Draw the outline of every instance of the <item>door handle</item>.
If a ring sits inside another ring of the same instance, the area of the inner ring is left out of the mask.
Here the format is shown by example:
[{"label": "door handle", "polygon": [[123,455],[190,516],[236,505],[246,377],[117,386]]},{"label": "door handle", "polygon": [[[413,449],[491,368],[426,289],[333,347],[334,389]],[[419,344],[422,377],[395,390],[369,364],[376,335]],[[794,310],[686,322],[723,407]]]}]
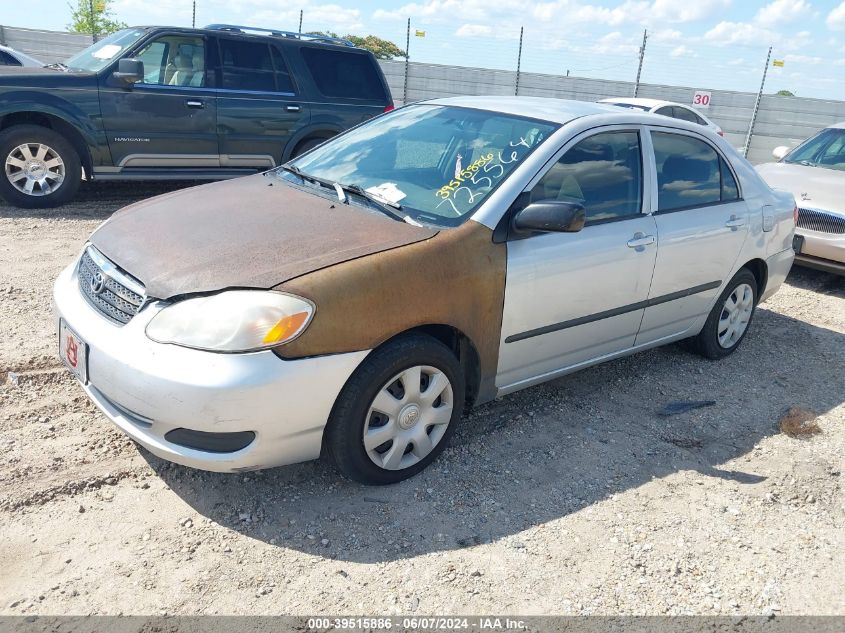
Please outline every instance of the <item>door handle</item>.
[{"label": "door handle", "polygon": [[186,105],[191,108],[203,108],[204,106],[203,102],[200,100],[187,99],[189,100],[186,100]]},{"label": "door handle", "polygon": [[289,112],[298,112],[302,109],[299,105],[295,105],[291,104],[292,105],[287,105],[285,106],[285,110]]},{"label": "door handle", "polygon": [[725,223],[725,226],[734,229],[745,225],[746,221],[745,218],[741,218],[736,216],[737,215],[732,215],[730,219]]},{"label": "door handle", "polygon": [[646,235],[638,231],[633,237],[633,238],[627,241],[627,246],[630,248],[638,248],[653,244],[656,241],[654,235]]}]

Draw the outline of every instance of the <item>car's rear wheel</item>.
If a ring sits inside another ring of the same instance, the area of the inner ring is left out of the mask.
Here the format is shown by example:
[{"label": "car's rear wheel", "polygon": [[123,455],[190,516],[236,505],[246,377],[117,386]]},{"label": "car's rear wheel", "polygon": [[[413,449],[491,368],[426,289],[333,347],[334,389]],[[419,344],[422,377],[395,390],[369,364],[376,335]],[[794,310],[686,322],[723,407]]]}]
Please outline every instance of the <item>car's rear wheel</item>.
[{"label": "car's rear wheel", "polygon": [[755,276],[747,269],[743,268],[729,282],[712,309],[702,330],[695,340],[695,346],[698,352],[710,359],[720,359],[734,352],[744,338],[752,321],[757,302],[757,284]]},{"label": "car's rear wheel", "polygon": [[445,447],[461,415],[464,404],[464,379],[460,364],[451,350],[435,339],[424,335],[411,335],[393,341],[374,351],[355,372],[343,389],[335,405],[325,436],[326,453],[344,475],[361,483],[380,485],[394,483],[415,475],[433,461]]},{"label": "car's rear wheel", "polygon": [[73,197],[79,186],[81,178],[81,166],[78,154],[66,139],[51,129],[35,125],[17,125],[0,132],[0,158],[3,162],[3,172],[0,176],[0,196],[15,206],[26,208],[49,208],[65,203]]}]

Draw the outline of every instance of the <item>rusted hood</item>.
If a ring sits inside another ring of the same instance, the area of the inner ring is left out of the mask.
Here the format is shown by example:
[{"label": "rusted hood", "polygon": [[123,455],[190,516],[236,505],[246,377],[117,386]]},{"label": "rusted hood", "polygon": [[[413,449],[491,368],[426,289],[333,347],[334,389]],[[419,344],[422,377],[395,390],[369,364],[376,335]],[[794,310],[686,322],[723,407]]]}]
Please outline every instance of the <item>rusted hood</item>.
[{"label": "rusted hood", "polygon": [[131,205],[118,212],[92,235],[91,242],[105,255],[145,285],[148,296],[163,299],[185,294],[208,292],[232,287],[270,288],[307,273],[363,256],[414,243],[434,236],[436,231],[399,222],[374,210],[344,204],[287,186],[273,176],[256,175],[174,192]]}]

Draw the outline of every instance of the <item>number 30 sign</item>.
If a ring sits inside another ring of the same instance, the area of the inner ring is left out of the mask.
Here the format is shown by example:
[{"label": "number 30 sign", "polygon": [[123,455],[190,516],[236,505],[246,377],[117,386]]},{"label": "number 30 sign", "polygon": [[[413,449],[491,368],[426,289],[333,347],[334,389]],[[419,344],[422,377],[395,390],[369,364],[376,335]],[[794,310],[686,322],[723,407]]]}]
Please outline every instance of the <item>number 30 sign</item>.
[{"label": "number 30 sign", "polygon": [[703,91],[696,91],[694,95],[692,104],[697,107],[702,108],[708,108],[710,104],[711,100],[711,93]]}]

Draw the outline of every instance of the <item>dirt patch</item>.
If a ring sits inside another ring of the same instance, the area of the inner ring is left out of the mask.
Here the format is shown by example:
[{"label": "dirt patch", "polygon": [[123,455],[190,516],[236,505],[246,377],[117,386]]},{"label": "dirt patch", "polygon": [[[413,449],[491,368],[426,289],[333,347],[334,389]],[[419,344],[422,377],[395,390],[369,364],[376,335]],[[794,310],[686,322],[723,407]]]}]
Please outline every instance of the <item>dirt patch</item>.
[{"label": "dirt patch", "polygon": [[785,414],[780,419],[778,423],[778,427],[781,432],[793,438],[804,439],[823,432],[816,421],[818,416],[815,412],[794,406],[789,408]]},{"label": "dirt patch", "polygon": [[[352,485],[320,461],[239,476],[205,473],[165,463],[140,450],[102,416],[56,359],[56,335],[50,309],[51,284],[63,267],[77,257],[87,235],[117,207],[173,187],[105,184],[86,188],[74,204],[46,213],[0,208],[0,371],[19,376],[0,383],[0,552],[0,614],[387,614],[810,614],[845,614],[840,570],[845,569],[845,501],[841,480],[845,435],[845,279],[798,268],[780,292],[760,308],[739,352],[720,362],[705,361],[678,344],[608,363],[492,402],[462,418],[451,445],[425,473],[395,486],[376,489]],[[815,421],[825,432],[798,443],[772,423],[797,403],[819,414]]]}]

